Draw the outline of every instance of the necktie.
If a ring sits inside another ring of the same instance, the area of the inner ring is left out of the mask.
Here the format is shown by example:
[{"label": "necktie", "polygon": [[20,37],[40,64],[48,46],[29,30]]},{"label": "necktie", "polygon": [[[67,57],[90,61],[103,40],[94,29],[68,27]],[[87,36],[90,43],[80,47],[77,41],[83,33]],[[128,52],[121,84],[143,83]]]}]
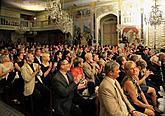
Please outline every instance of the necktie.
[{"label": "necktie", "polygon": [[69,80],[67,76],[68,75],[64,75],[64,76],[66,80],[67,84],[69,84]]}]

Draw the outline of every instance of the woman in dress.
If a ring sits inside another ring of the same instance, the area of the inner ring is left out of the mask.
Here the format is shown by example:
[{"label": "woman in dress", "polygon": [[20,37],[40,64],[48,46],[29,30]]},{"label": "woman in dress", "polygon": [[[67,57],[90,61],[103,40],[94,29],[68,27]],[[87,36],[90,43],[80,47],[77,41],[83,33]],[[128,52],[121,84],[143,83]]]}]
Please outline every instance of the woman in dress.
[{"label": "woman in dress", "polygon": [[50,86],[51,73],[52,67],[52,62],[50,62],[50,54],[48,53],[43,53],[42,56],[41,61],[42,59],[41,63],[42,61],[41,65],[41,69],[43,73],[42,78],[43,83],[49,88]]},{"label": "woman in dress", "polygon": [[130,102],[134,107],[136,110],[141,112],[144,113],[149,116],[153,116],[155,115],[154,113],[154,109],[148,102],[146,98],[137,81],[138,80],[137,73],[137,69],[136,64],[132,61],[127,61],[124,66],[125,72],[126,72],[126,76],[124,78],[122,82],[122,86],[125,94],[128,98]]}]

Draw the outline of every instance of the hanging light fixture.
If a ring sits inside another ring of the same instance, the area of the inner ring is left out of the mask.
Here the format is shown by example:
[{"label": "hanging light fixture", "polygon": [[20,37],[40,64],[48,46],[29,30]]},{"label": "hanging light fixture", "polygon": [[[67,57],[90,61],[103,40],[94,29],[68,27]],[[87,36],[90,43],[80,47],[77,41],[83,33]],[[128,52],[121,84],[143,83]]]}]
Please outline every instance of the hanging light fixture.
[{"label": "hanging light fixture", "polygon": [[62,10],[60,0],[48,0],[48,6],[47,4],[48,8],[47,6],[49,14],[49,15],[51,18],[52,19],[57,19],[62,18]]},{"label": "hanging light fixture", "polygon": [[26,27],[22,26],[24,25],[20,23],[20,25],[16,27],[15,32],[19,34],[25,34],[27,30]]},{"label": "hanging light fixture", "polygon": [[149,24],[154,27],[154,41],[153,44],[154,42],[153,47],[155,50],[157,47],[156,37],[157,31],[157,26],[160,25],[163,20],[162,14],[164,13],[159,9],[159,5],[155,2],[157,2],[157,0],[154,0],[154,5],[152,6],[151,7],[152,10],[151,11],[149,14],[148,20],[146,16],[144,19],[147,25],[148,24]]},{"label": "hanging light fixture", "polygon": [[48,0],[47,8],[48,10],[49,15],[53,23],[60,29],[64,32],[70,32],[72,35],[73,27],[73,22],[71,18],[68,13],[64,10],[63,11],[62,6],[60,0]]},{"label": "hanging light fixture", "polygon": [[[23,21],[20,17],[19,22],[17,27],[16,25],[15,32],[21,35],[25,34],[27,30],[27,24],[26,26],[27,23],[24,19]],[[19,9],[20,7],[19,11],[20,9],[20,13],[21,15],[21,10],[23,2],[24,1],[20,1],[19,4]]]},{"label": "hanging light fixture", "polygon": [[149,19],[150,25],[160,25],[162,21],[162,12],[163,11],[159,10],[159,5],[156,4],[156,0],[155,1],[155,2],[154,6],[150,7],[152,8],[152,12],[151,10]]}]

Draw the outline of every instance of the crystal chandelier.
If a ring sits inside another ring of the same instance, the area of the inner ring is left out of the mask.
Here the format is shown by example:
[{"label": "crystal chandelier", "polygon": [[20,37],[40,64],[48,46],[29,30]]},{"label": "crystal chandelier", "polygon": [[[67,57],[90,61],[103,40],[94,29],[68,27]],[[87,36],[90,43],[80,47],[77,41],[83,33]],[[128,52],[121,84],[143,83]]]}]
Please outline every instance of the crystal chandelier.
[{"label": "crystal chandelier", "polygon": [[23,26],[23,24],[20,24],[20,25],[16,27],[15,32],[19,34],[25,34],[27,30],[26,27]]},{"label": "crystal chandelier", "polygon": [[72,35],[73,29],[73,22],[71,18],[67,12],[63,10],[61,5],[60,0],[48,0],[48,4],[47,6],[49,15],[52,21],[56,26],[57,27],[63,31],[64,32],[70,32]]},{"label": "crystal chandelier", "polygon": [[157,40],[156,42],[157,36],[156,37],[157,31],[157,26],[160,25],[163,20],[162,14],[164,13],[159,9],[159,5],[157,5],[156,1],[158,0],[154,0],[154,2],[155,2],[153,6],[151,6],[151,10],[152,9],[150,13],[149,14],[148,20],[146,16],[144,19],[147,25],[148,24],[149,24],[154,27],[154,35],[153,48],[156,49],[157,45]]},{"label": "crystal chandelier", "polygon": [[151,13],[150,11],[150,15],[149,19],[150,25],[155,25],[153,26],[157,25],[160,25],[162,21],[162,12],[163,11],[159,10],[159,5],[156,4],[156,0],[155,1],[155,5],[151,7],[152,9]]}]

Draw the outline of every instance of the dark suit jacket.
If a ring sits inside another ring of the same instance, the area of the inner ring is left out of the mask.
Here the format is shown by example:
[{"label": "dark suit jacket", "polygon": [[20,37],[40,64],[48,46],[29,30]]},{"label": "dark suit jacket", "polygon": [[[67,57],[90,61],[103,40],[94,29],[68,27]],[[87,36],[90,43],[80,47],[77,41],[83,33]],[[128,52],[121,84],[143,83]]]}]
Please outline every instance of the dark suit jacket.
[{"label": "dark suit jacket", "polygon": [[[34,59],[34,63],[38,63],[40,66],[41,64],[35,56]],[[41,57],[40,60],[41,62]]]},{"label": "dark suit jacket", "polygon": [[66,80],[60,71],[58,71],[52,79],[51,82],[52,86],[53,98],[53,106],[55,110],[55,114],[57,115],[64,116],[71,116],[71,111],[72,101],[74,96],[74,92],[76,88],[77,90],[77,85],[75,83],[73,79],[73,76],[68,71],[67,76],[69,81],[69,85]]}]

